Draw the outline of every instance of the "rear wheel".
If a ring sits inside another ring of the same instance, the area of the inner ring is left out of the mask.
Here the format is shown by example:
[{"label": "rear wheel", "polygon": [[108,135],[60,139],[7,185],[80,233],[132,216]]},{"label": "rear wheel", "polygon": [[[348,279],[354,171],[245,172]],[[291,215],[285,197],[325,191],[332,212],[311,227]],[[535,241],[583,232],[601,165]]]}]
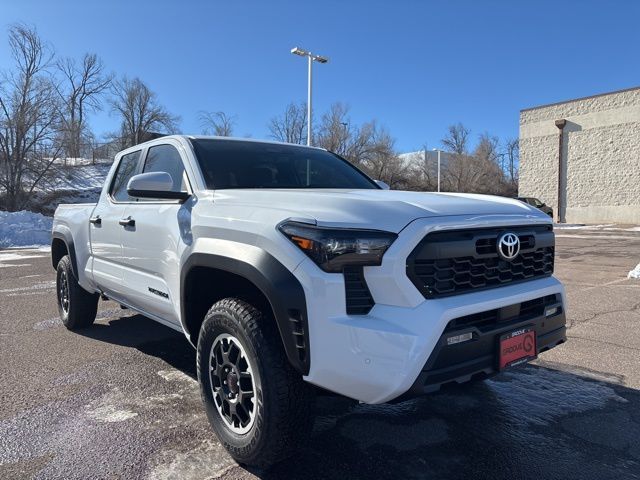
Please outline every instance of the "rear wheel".
[{"label": "rear wheel", "polygon": [[57,266],[56,285],[58,309],[63,323],[67,329],[72,330],[83,328],[92,325],[96,317],[98,300],[98,295],[90,293],[83,289],[78,283],[73,273],[69,256],[65,254],[59,262]]},{"label": "rear wheel", "polygon": [[308,437],[312,426],[313,390],[292,367],[286,358],[275,322],[266,313],[239,299],[229,298],[220,301],[213,305],[206,316],[200,331],[198,346],[198,375],[203,400],[210,423],[222,444],[238,462],[259,467],[266,467],[291,455]]}]

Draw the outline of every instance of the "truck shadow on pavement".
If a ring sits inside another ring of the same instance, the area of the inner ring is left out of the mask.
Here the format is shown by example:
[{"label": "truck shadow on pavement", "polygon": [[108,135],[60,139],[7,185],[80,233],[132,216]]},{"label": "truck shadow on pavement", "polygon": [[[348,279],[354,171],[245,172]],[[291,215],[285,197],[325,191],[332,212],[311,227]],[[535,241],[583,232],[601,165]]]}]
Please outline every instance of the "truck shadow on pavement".
[{"label": "truck shadow on pavement", "polygon": [[[439,478],[490,479],[601,479],[640,478],[640,392],[618,384],[616,379],[598,377],[595,373],[540,361],[536,364],[517,368],[485,381],[464,386],[457,386],[432,395],[392,405],[360,405],[341,397],[321,396],[317,399],[315,425],[309,442],[291,459],[264,471],[236,467],[223,473],[221,478],[303,479]],[[82,335],[102,341],[134,348],[147,355],[157,357],[192,378],[196,378],[195,351],[182,335],[141,316],[114,319],[82,331]],[[203,478],[218,478],[221,472],[203,472]]]}]

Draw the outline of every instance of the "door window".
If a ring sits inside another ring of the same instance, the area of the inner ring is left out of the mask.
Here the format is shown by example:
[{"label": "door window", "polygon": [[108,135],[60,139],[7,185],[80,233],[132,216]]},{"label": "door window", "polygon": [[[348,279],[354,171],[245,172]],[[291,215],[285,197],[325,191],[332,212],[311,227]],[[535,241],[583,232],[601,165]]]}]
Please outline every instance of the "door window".
[{"label": "door window", "polygon": [[140,151],[136,151],[128,154],[121,157],[116,173],[109,192],[113,199],[118,202],[133,201],[134,199],[127,194],[127,185],[129,180],[136,172],[140,155]]}]

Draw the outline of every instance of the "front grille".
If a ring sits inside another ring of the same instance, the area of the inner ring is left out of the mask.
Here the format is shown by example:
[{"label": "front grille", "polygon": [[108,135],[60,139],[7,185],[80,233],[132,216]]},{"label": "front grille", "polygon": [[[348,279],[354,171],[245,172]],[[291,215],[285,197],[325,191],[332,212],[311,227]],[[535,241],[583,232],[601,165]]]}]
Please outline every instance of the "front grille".
[{"label": "front grille", "polygon": [[364,275],[362,267],[345,267],[343,271],[345,281],[346,311],[348,315],[367,315],[374,305],[374,301],[368,288]]},{"label": "front grille", "polygon": [[[554,236],[551,226],[538,226],[468,230],[445,231],[428,234],[410,255],[407,261],[407,275],[426,299],[438,298],[481,290],[549,276],[553,273],[554,261]],[[498,256],[496,246],[498,237],[507,231],[515,233],[519,237],[521,246],[519,255],[512,261],[506,261]]]}]

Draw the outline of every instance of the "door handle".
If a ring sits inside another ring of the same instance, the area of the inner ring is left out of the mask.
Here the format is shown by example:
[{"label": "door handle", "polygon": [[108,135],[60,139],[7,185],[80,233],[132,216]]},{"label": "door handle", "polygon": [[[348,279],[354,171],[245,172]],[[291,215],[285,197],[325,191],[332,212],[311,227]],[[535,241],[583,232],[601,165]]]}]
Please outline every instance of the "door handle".
[{"label": "door handle", "polygon": [[101,225],[102,220],[100,216],[98,215],[94,217],[90,217],[89,222],[92,224],[97,225]]},{"label": "door handle", "polygon": [[132,217],[128,216],[130,217],[124,218],[119,220],[119,224],[122,226],[127,227],[127,226],[131,227],[135,226],[135,221]]}]

